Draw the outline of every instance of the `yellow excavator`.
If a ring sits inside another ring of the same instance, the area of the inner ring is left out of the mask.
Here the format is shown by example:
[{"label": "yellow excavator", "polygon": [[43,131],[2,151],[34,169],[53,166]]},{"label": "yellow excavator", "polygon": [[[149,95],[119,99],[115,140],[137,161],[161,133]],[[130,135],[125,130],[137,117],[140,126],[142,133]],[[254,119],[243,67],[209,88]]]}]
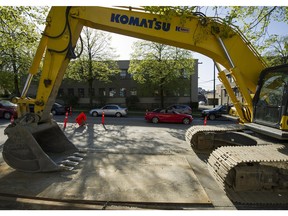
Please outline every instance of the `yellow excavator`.
[{"label": "yellow excavator", "polygon": [[[4,130],[8,137],[3,149],[3,157],[8,165],[17,170],[28,172],[47,172],[73,168],[70,162],[79,159],[81,152],[68,140],[51,115],[50,111],[55,99],[69,61],[77,57],[74,50],[81,33],[83,26],[152,41],[182,48],[197,52],[212,58],[216,63],[219,71],[218,76],[224,85],[232,101],[239,116],[240,124],[219,127],[215,126],[193,126],[186,131],[186,139],[195,151],[209,151],[210,156],[208,162],[208,167],[225,189],[230,188],[236,191],[271,190],[288,191],[288,152],[287,148],[288,132],[288,65],[269,68],[252,45],[237,28],[226,24],[219,19],[206,17],[201,13],[192,14],[184,20],[176,15],[169,19],[130,7],[108,8],[107,7],[52,7],[47,18],[47,23],[21,96],[13,101],[18,104],[18,119]],[[43,65],[36,98],[30,98],[26,96],[33,76],[37,73],[43,58]],[[238,101],[227,79],[226,70],[230,73],[244,99],[244,104]],[[34,113],[29,113],[29,104],[34,104]]]}]

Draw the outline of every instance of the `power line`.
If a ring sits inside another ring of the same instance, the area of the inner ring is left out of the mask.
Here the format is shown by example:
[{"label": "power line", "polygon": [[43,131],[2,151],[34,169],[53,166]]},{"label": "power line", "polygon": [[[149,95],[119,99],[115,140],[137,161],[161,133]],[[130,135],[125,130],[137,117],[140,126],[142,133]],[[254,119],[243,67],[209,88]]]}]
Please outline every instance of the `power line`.
[{"label": "power line", "polygon": [[211,80],[199,82],[198,83],[198,84],[211,82],[215,80],[213,79]]}]

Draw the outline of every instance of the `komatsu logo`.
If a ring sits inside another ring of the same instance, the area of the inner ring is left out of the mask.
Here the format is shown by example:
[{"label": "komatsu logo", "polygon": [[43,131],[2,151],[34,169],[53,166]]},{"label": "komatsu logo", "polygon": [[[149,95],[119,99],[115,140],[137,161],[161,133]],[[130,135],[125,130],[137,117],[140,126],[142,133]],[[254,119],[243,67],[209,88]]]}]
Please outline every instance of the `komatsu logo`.
[{"label": "komatsu logo", "polygon": [[138,17],[130,16],[130,17],[126,15],[116,14],[112,13],[111,16],[111,22],[119,23],[127,25],[129,25],[146,28],[158,30],[162,30],[166,32],[170,31],[171,24],[170,23],[158,21],[157,18],[151,19],[142,19]]}]

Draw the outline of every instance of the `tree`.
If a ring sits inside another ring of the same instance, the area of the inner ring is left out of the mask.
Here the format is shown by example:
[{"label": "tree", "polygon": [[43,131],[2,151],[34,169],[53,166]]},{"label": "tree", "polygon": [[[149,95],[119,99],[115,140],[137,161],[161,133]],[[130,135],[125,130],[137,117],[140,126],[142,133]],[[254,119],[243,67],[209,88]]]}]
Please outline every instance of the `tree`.
[{"label": "tree", "polygon": [[75,80],[88,82],[89,94],[89,101],[91,108],[93,105],[93,97],[92,90],[94,80],[98,80],[106,82],[109,82],[110,78],[116,74],[120,72],[117,63],[113,60],[118,57],[115,53],[114,49],[110,46],[111,39],[111,35],[108,33],[99,30],[95,30],[85,27],[82,32],[81,37],[83,36],[82,45],[78,43],[76,49],[78,52],[82,52],[81,56],[76,60],[72,62],[69,66],[65,77]]},{"label": "tree", "polygon": [[153,42],[143,41],[138,41],[133,44],[133,51],[128,72],[132,75],[133,79],[142,84],[149,82],[155,86],[159,89],[161,103],[161,107],[164,107],[164,91],[166,87],[180,77],[184,77],[189,79],[194,70],[194,61],[192,57],[192,52],[182,49],[174,47]]},{"label": "tree", "polygon": [[[15,95],[20,95],[19,84],[19,80],[21,76],[27,72],[32,61],[32,57],[34,53],[35,49],[35,45],[40,37],[38,26],[36,25],[43,24],[45,15],[47,11],[47,8],[43,7],[38,8],[34,7],[0,7],[0,53],[0,64],[1,74],[6,74],[4,75],[10,74],[10,79],[1,79],[0,84],[0,88],[3,88],[7,91],[13,91]],[[10,84],[6,83],[9,82]]]},{"label": "tree", "polygon": [[264,56],[266,60],[270,66],[276,66],[282,64],[287,64],[288,62],[288,36],[285,36],[271,35],[269,39],[266,40],[267,44],[269,44],[270,49],[268,49]]}]

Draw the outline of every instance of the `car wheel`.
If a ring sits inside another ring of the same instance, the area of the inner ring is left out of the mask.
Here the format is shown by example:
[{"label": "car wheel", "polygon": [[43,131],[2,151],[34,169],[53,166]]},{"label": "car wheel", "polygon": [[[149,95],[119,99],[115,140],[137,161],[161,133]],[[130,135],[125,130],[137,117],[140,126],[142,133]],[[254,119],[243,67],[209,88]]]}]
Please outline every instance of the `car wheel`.
[{"label": "car wheel", "polygon": [[99,116],[98,115],[98,113],[96,112],[92,112],[92,116],[95,117]]},{"label": "car wheel", "polygon": [[118,112],[114,115],[117,117],[121,117],[122,115],[122,114]]},{"label": "car wheel", "polygon": [[3,116],[4,118],[5,119],[10,120],[12,115],[10,114],[12,113],[6,112],[5,112]]},{"label": "car wheel", "polygon": [[153,117],[152,119],[152,123],[153,123],[157,124],[159,121],[160,120],[156,117]]},{"label": "car wheel", "polygon": [[188,118],[184,118],[182,122],[184,122],[182,123],[186,125],[190,124],[190,120]]},{"label": "car wheel", "polygon": [[215,120],[216,118],[216,116],[214,114],[210,114],[209,117],[210,120]]},{"label": "car wheel", "polygon": [[58,113],[54,110],[53,110],[50,112],[54,115],[56,115]]}]

